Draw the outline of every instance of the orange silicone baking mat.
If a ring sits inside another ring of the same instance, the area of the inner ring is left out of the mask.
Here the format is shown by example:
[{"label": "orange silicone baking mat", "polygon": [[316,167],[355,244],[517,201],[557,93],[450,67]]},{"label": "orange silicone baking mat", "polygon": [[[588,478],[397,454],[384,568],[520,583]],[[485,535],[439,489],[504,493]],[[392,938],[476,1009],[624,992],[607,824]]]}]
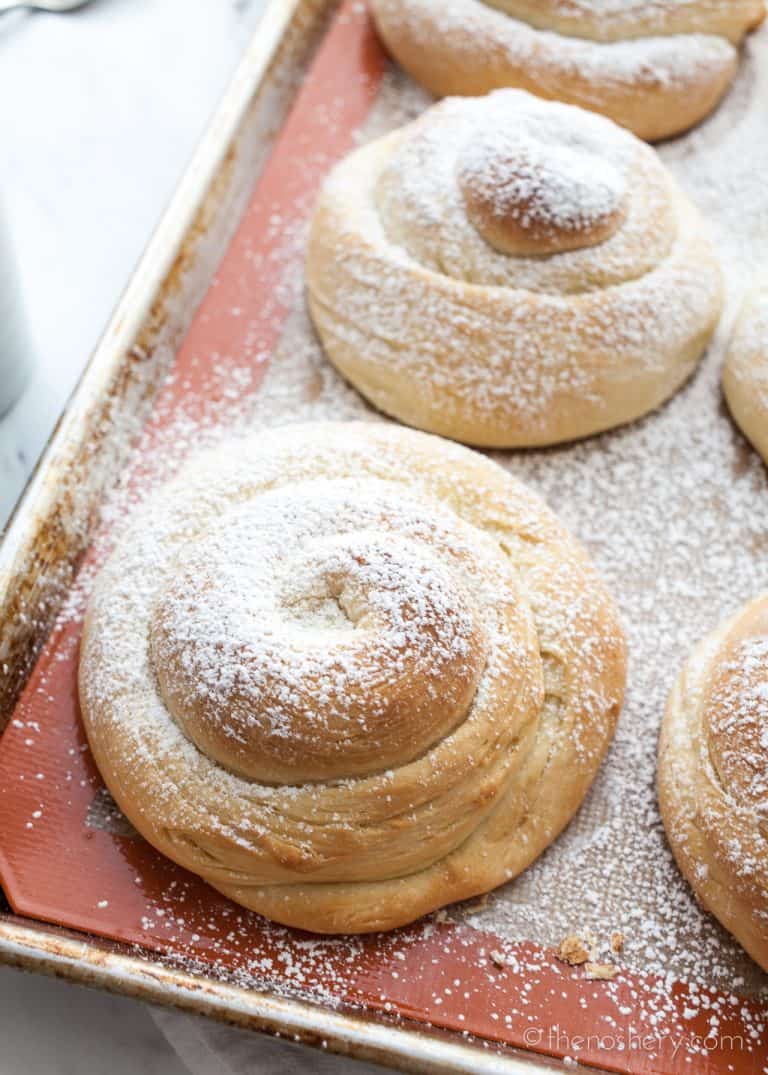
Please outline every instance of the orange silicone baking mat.
[{"label": "orange silicone baking mat", "polygon": [[[588,979],[583,969],[559,963],[553,950],[524,940],[515,943],[440,915],[391,935],[324,939],[278,927],[238,907],[155,852],[114,811],[89,754],[78,712],[76,674],[82,607],[74,600],[47,643],[0,744],[0,877],[15,913],[138,945],[227,977],[336,1004],[400,1015],[460,1033],[623,1072],[758,1072],[768,1070],[768,1053],[760,1004],[713,989],[620,970],[611,982]],[[289,312],[292,291],[282,285],[287,265],[300,258],[294,225],[305,220],[327,167],[349,151],[381,88],[388,66],[362,3],[347,0],[327,34],[235,236],[197,313],[144,436],[131,479],[139,499],[147,461],[164,450],[175,422],[204,423],[212,408],[236,410],[242,396],[256,392]],[[234,381],[222,369],[222,356],[236,354],[252,374]],[[81,570],[92,573],[98,555],[92,553]]]}]

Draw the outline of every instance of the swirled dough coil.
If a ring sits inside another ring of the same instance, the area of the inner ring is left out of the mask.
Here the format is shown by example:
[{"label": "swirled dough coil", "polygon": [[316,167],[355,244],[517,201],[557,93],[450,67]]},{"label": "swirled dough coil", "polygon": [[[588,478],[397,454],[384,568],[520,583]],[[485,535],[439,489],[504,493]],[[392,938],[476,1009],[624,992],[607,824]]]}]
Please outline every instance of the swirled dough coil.
[{"label": "swirled dough coil", "polygon": [[705,908],[712,912],[763,968],[768,969],[768,595],[763,595],[740,610],[695,648],[670,696],[664,722],[660,750],[659,785],[661,807],[667,834],[679,866]]},{"label": "swirled dough coil", "polygon": [[451,98],[432,108],[416,122],[357,150],[332,171],[320,197],[309,237],[308,274],[310,310],[328,357],[373,404],[407,424],[475,445],[509,447],[544,445],[578,438],[628,422],[659,406],[690,376],[711,337],[721,309],[721,273],[703,221],[652,149],[605,118],[566,105],[547,103],[521,91],[503,90],[483,99]]},{"label": "swirled dough coil", "polygon": [[479,96],[501,87],[521,88],[546,99],[559,100],[602,113],[646,140],[666,138],[690,128],[709,114],[723,96],[737,69],[739,43],[765,18],[764,0],[571,0],[370,0],[378,30],[391,53],[408,72],[435,95]]},{"label": "swirled dough coil", "polygon": [[539,499],[489,460],[436,438],[385,425],[329,423],[271,431],[195,459],[139,513],[98,578],[88,612],[80,663],[81,710],[94,758],[119,806],[150,843],[236,901],[283,923],[325,933],[393,928],[450,902],[485,892],[523,870],[565,826],[587,791],[613,732],[626,677],[624,641],[612,603],[585,554]]}]

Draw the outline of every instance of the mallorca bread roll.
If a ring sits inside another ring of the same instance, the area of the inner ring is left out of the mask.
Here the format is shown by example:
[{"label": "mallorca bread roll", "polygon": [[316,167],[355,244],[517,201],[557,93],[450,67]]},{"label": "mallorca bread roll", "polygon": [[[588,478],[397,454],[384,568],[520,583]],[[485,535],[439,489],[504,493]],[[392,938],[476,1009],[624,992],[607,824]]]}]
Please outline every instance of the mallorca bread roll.
[{"label": "mallorca bread roll", "polygon": [[489,460],[445,441],[386,425],[328,423],[271,431],[197,458],[140,511],[98,579],[88,611],[80,662],[80,700],[92,754],[116,802],[149,843],[239,903],[280,922],[320,932],[362,932],[397,927],[445,904],[485,892],[518,874],[557,836],[581,803],[611,738],[625,687],[625,645],[612,602],[582,550],[538,498]]},{"label": "mallorca bread roll", "polygon": [[705,908],[713,913],[763,968],[768,969],[768,594],[748,604],[696,647],[670,696],[663,727],[660,751],[659,786],[661,808],[667,834],[679,866]]},{"label": "mallorca bread roll", "polygon": [[609,4],[600,0],[371,0],[371,8],[381,36],[396,60],[434,95],[478,95],[509,86],[600,112],[647,140],[657,140],[682,132],[702,120],[715,107],[735,75],[739,45],[747,33],[761,22],[765,13],[764,0],[613,0]]},{"label": "mallorca bread roll", "polygon": [[721,312],[721,278],[717,260],[700,216],[651,148],[603,117],[511,89],[481,99],[451,98],[434,107],[414,123],[357,150],[333,170],[322,191],[311,228],[308,261],[309,305],[330,361],[377,407],[413,426],[475,445],[509,447],[544,445],[582,437],[628,422],[657,407],[687,379],[705,349]]}]

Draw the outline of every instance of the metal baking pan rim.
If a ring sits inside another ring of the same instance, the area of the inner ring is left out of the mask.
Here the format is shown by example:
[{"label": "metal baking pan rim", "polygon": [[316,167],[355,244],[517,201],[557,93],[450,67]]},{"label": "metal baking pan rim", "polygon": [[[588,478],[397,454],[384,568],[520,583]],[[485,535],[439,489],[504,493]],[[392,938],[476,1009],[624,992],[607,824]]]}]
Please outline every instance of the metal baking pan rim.
[{"label": "metal baking pan rim", "polygon": [[472,1073],[479,1075],[527,1073],[547,1067],[562,1068],[558,1062],[488,1046],[452,1041],[449,1032],[432,1033],[359,1014],[332,1010],[304,1000],[242,987],[179,970],[161,960],[126,954],[116,946],[106,945],[55,927],[32,927],[0,915],[0,962],[160,1005],[177,1008],[337,1054],[376,1063],[401,1065],[401,1069],[415,1072]]}]

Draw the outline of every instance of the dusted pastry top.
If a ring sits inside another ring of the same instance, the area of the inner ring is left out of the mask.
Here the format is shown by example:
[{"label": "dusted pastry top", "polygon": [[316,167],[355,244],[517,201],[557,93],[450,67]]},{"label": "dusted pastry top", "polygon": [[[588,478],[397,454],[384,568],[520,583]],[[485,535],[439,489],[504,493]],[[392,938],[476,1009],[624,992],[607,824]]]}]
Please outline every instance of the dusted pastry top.
[{"label": "dusted pastry top", "polygon": [[763,6],[759,0],[640,0],[481,0],[488,5],[538,28],[601,42],[613,42],[654,37],[698,34],[720,36],[738,45],[746,32],[753,27],[762,14]]},{"label": "dusted pastry top", "polygon": [[382,410],[413,426],[472,444],[499,447],[536,446],[583,437],[635,419],[666,400],[688,377],[709,342],[721,309],[721,277],[715,253],[701,217],[649,146],[602,116],[515,90],[500,90],[484,98],[447,98],[410,124],[355,151],[331,172],[320,196],[310,233],[308,271],[310,310],[329,358],[366,397]]},{"label": "dusted pastry top", "polygon": [[[518,91],[499,91],[484,99],[452,98],[440,103],[409,127],[392,136],[374,187],[375,204],[385,236],[425,268],[467,283],[548,293],[577,294],[634,280],[653,270],[673,249],[678,228],[676,212],[682,197],[657,155],[632,135],[601,117],[570,106],[548,103]],[[671,297],[659,293],[657,317],[663,315]]]},{"label": "dusted pastry top", "polygon": [[661,807],[669,839],[679,864],[704,906],[715,914],[764,968],[768,969],[768,600],[764,595],[744,607],[696,648],[670,698],[662,734],[659,778]]},{"label": "dusted pastry top", "polygon": [[425,435],[379,424],[330,423],[274,430],[197,458],[139,512],[97,581],[88,613],[80,664],[80,699],[90,746],[107,785],[124,813],[154,846],[237,901],[281,922],[321,932],[361,932],[403,924],[447,903],[487,891],[525,868],[561,830],[581,802],[611,737],[624,690],[625,644],[611,600],[579,547],[536,496],[481,456]]},{"label": "dusted pastry top", "polygon": [[739,43],[765,16],[764,0],[654,0],[650,3],[639,0],[440,0],[371,0],[371,8],[378,28],[388,48],[405,69],[437,96],[476,96],[504,87],[525,89],[547,99],[559,100],[600,112],[648,140],[670,137],[696,124],[715,107],[736,72]]}]

